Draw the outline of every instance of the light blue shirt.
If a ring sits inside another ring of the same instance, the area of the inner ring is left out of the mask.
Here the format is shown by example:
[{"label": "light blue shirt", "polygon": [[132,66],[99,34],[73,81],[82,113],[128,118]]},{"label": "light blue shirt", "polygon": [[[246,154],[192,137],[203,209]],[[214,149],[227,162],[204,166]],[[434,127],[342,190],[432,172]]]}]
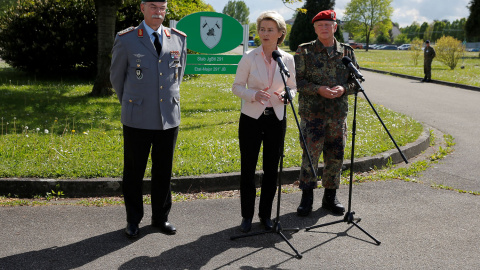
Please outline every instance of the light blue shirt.
[{"label": "light blue shirt", "polygon": [[[154,30],[145,23],[145,20],[143,23],[149,37],[150,37],[152,44],[153,44],[155,38],[154,35],[155,30]],[[163,46],[162,37],[162,33],[163,25],[161,25],[157,30],[156,32],[159,34],[159,40],[161,45]]]}]

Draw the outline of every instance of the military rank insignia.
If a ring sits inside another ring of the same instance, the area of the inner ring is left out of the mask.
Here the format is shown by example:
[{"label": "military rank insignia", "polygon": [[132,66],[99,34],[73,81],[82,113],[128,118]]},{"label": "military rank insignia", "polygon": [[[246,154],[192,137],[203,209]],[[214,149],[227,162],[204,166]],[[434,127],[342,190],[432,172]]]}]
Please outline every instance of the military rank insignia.
[{"label": "military rank insignia", "polygon": [[180,52],[178,51],[170,51],[171,58],[174,59],[179,59],[180,55]]},{"label": "military rank insignia", "polygon": [[118,33],[119,36],[121,36],[134,30],[135,29],[132,25],[131,27],[125,29],[119,32]]},{"label": "military rank insignia", "polygon": [[141,28],[137,29],[137,35],[138,37],[142,37],[143,39],[144,33],[143,29],[139,29]]}]

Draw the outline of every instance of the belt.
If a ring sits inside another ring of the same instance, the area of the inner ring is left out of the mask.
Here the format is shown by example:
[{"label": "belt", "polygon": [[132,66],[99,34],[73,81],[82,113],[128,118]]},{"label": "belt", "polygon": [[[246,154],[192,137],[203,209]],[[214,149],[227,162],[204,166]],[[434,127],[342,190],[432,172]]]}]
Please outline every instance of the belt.
[{"label": "belt", "polygon": [[276,114],[275,113],[273,107],[266,107],[264,111],[263,110],[263,114],[267,116],[272,115]]}]

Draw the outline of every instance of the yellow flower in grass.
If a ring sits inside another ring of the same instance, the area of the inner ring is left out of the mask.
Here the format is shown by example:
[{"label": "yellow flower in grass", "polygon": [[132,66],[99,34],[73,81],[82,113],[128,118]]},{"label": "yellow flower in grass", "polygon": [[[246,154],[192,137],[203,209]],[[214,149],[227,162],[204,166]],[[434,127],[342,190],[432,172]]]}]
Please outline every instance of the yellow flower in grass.
[{"label": "yellow flower in grass", "polygon": [[70,131],[73,133],[75,133],[75,130]]}]

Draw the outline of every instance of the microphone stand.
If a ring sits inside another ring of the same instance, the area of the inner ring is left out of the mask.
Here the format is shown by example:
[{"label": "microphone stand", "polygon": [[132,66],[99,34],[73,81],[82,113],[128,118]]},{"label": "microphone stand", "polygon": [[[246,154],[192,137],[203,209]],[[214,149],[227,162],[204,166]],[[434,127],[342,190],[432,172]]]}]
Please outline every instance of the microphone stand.
[{"label": "microphone stand", "polygon": [[[353,177],[354,159],[355,147],[356,125],[356,120],[357,102],[358,92],[362,92],[369,104],[386,131],[402,157],[404,161],[408,164],[408,162],[402,151],[400,149],[392,136],[372,104],[368,98],[359,80],[364,81],[363,77],[357,78],[354,73],[351,74],[360,88],[361,89],[355,92],[354,113],[352,132],[351,162],[350,169],[349,195],[348,206],[348,210],[342,220],[340,220],[323,224],[309,227],[306,228],[306,232],[315,228],[322,227],[339,223],[344,222],[348,224],[352,224],[363,232],[373,240],[378,246],[382,243],[379,241],[358,225],[357,223],[361,221],[361,218],[354,218],[355,212],[352,211],[352,197]],[[356,223],[353,221],[357,221]]]},{"label": "microphone stand", "polygon": [[[286,108],[284,109],[284,116],[283,114],[284,125],[281,136],[282,142],[279,150],[280,152],[280,161],[278,179],[277,211],[276,216],[272,230],[267,230],[240,235],[230,237],[231,240],[270,233],[276,233],[280,235],[283,239],[292,249],[295,253],[297,259],[301,259],[303,256],[295,248],[289,241],[281,231],[292,231],[297,232],[301,229],[297,228],[282,228],[280,221],[280,208],[281,196],[282,178],[283,168],[284,148],[286,129]],[[280,69],[281,76],[285,86],[284,105],[286,107],[289,102],[290,103],[296,122],[299,131],[304,144],[306,146],[306,142],[302,132],[300,126],[292,101],[292,97],[290,92],[290,88],[286,84],[285,76],[282,69]],[[306,149],[307,155],[310,162],[310,166],[312,171],[316,179],[317,175],[314,169],[308,149]]]}]

